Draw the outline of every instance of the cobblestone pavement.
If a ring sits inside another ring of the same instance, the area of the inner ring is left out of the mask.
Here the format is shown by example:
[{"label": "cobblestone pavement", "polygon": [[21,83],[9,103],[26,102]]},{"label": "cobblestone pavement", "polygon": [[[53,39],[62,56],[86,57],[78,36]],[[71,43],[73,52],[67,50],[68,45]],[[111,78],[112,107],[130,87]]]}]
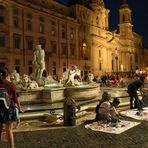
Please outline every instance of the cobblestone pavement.
[{"label": "cobblestone pavement", "polygon": [[[132,128],[118,135],[114,134],[110,134],[101,132],[98,132],[87,129],[84,128],[84,124],[91,122],[92,121],[88,120],[81,124],[74,127],[58,127],[42,129],[25,131],[18,131],[14,133],[15,137],[15,148],[148,148],[148,122],[144,121],[139,125]],[[8,148],[8,144],[5,142],[1,142],[0,144],[0,148]],[[135,122],[136,120],[131,119]],[[86,116],[85,119],[87,119]]]}]

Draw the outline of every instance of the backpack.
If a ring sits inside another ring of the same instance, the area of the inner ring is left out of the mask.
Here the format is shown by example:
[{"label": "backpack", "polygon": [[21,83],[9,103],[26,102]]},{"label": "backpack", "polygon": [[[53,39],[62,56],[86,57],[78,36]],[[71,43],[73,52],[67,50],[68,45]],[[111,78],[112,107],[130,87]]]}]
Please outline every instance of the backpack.
[{"label": "backpack", "polygon": [[9,109],[10,105],[11,105],[11,101],[8,95],[8,92],[6,88],[0,88],[0,108],[3,109]]}]

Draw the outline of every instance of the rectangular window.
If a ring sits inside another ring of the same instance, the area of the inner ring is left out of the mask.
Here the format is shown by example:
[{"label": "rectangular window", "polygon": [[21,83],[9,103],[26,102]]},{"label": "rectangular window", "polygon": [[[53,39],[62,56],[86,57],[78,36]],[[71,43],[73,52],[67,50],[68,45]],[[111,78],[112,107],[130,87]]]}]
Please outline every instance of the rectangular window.
[{"label": "rectangular window", "polygon": [[67,68],[65,66],[63,69],[63,72],[65,72]]},{"label": "rectangular window", "polygon": [[29,60],[28,63],[28,65],[32,65],[32,60]]},{"label": "rectangular window", "polygon": [[33,70],[31,66],[29,66],[28,69],[28,75],[32,74],[33,72]]},{"label": "rectangular window", "polygon": [[4,22],[4,16],[0,16],[0,23],[3,24]]},{"label": "rectangular window", "polygon": [[4,67],[7,65],[5,63],[0,63],[0,68],[1,66]]},{"label": "rectangular window", "polygon": [[70,55],[74,56],[75,54],[75,44],[70,44]]},{"label": "rectangular window", "polygon": [[17,73],[20,73],[20,66],[15,66],[15,71],[16,69]]},{"label": "rectangular window", "polygon": [[112,59],[112,69],[114,72],[114,63]]},{"label": "rectangular window", "polygon": [[31,13],[27,13],[26,16],[27,18],[32,19],[32,14]]},{"label": "rectangular window", "polygon": [[99,50],[99,58],[101,58],[101,50]]},{"label": "rectangular window", "polygon": [[28,31],[32,31],[32,23],[29,19],[26,23],[27,23],[27,26],[26,27]]},{"label": "rectangular window", "polygon": [[26,46],[27,50],[33,50],[33,37],[28,37],[30,36],[26,37],[26,45],[27,47]]},{"label": "rectangular window", "polygon": [[6,38],[3,34],[1,37],[0,35],[0,47],[5,47],[6,45]]},{"label": "rectangular window", "polygon": [[39,26],[39,31],[40,33],[44,33],[44,26],[45,25],[41,24]]},{"label": "rectangular window", "polygon": [[18,8],[14,8],[13,11],[13,15],[19,16],[20,13]]},{"label": "rectangular window", "polygon": [[44,22],[44,17],[41,17],[39,18],[40,22]]},{"label": "rectangular window", "polygon": [[17,34],[13,34],[13,47],[17,49],[20,49],[21,41],[21,35]]},{"label": "rectangular window", "polygon": [[14,17],[13,21],[14,27],[17,27],[18,29],[19,25],[19,19],[16,17]]},{"label": "rectangular window", "polygon": [[55,54],[57,53],[57,45],[56,41],[51,41],[51,52]]},{"label": "rectangular window", "polygon": [[65,30],[62,30],[62,38],[65,39],[66,37]]},{"label": "rectangular window", "polygon": [[102,70],[102,63],[99,63],[99,70]]},{"label": "rectangular window", "polygon": [[66,43],[62,43],[61,45],[62,49],[62,55],[66,55],[67,53],[67,47]]},{"label": "rectangular window", "polygon": [[19,59],[15,59],[14,63],[15,61],[15,65],[20,65],[20,60]]},{"label": "rectangular window", "polygon": [[56,75],[56,67],[52,67],[52,74],[53,76]]},{"label": "rectangular window", "polygon": [[39,39],[39,43],[44,50],[46,46],[46,39],[45,39],[41,37]]}]

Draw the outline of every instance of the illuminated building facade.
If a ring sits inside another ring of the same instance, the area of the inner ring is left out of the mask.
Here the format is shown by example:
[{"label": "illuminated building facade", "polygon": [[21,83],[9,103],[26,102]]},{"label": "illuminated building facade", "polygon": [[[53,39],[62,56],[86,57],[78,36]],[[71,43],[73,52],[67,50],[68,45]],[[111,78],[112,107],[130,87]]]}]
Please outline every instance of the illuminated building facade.
[{"label": "illuminated building facade", "polygon": [[74,4],[69,7],[59,3],[54,0],[1,0],[0,5],[0,65],[6,65],[10,71],[16,69],[21,74],[28,74],[32,73],[34,69],[32,64],[33,52],[37,44],[41,44],[46,54],[46,68],[49,75],[57,75],[60,77],[65,70],[75,64],[81,71],[82,77],[90,71],[96,75],[104,74],[106,72],[123,72],[134,71],[137,67],[142,68],[142,61],[144,50],[142,46],[142,37],[136,33],[132,31],[132,20],[131,11],[126,2],[122,4],[119,10],[120,17],[119,26],[119,31],[109,31],[109,10],[105,8],[103,0],[92,0],[88,8],[79,4]]}]

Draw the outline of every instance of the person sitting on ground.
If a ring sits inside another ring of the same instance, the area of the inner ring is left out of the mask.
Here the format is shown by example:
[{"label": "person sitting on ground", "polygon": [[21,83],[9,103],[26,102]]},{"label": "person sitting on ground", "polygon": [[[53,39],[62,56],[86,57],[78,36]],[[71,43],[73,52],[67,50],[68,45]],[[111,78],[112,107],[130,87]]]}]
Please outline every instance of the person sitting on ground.
[{"label": "person sitting on ground", "polygon": [[119,98],[116,97],[116,99],[115,97],[111,104],[110,113],[112,121],[112,122],[116,122],[120,121],[119,116],[119,114],[117,110],[116,109],[120,103]]},{"label": "person sitting on ground", "polygon": [[109,123],[107,122],[117,123],[115,122],[120,121],[119,118],[119,114],[116,109],[117,107],[120,103],[119,98],[114,98],[114,99],[111,103],[108,99],[108,101],[105,101],[101,103],[99,109],[98,114],[97,118],[98,117],[96,121],[103,121]]},{"label": "person sitting on ground", "polygon": [[96,114],[95,121],[98,121],[100,119],[99,114],[99,110],[102,103],[106,102],[106,104],[110,104],[110,102],[109,102],[111,98],[111,96],[106,92],[105,91],[102,95],[102,99],[99,101],[99,105],[98,103],[95,110]]},{"label": "person sitting on ground", "polygon": [[13,129],[12,131],[13,127],[13,121],[14,123],[17,119],[16,111],[15,109],[15,105],[16,103],[18,107],[21,112],[21,107],[19,101],[17,97],[16,91],[16,87],[15,84],[12,83],[7,80],[6,79],[8,75],[8,71],[7,68],[3,67],[1,67],[0,70],[0,88],[3,89],[4,89],[8,92],[4,94],[7,94],[8,99],[10,103],[8,110],[7,108],[5,108],[1,103],[0,108],[1,106],[0,111],[0,139],[1,141],[1,137],[3,128],[3,124],[5,124],[5,127],[6,133],[10,147],[10,148],[14,148],[14,142]]}]

